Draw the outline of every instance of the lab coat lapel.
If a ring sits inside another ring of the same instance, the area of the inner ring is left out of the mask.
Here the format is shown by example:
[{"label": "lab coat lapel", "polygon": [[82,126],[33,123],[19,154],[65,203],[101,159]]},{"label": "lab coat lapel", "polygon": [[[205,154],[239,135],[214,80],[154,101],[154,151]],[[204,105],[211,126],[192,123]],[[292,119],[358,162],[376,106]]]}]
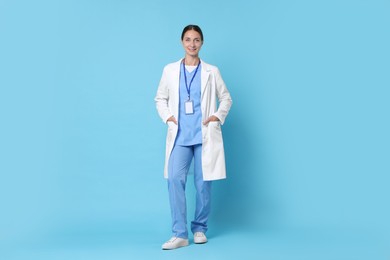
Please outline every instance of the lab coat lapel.
[{"label": "lab coat lapel", "polygon": [[210,73],[208,68],[208,64],[201,61],[202,67],[201,65],[202,70],[201,77],[201,94],[203,98],[204,91],[207,85],[209,78]]},{"label": "lab coat lapel", "polygon": [[172,75],[174,78],[173,77],[174,87],[174,93],[175,91],[174,99],[176,104],[175,107],[175,111],[176,115],[178,115],[179,103],[179,97],[180,79],[180,68],[182,60],[178,60],[180,61],[177,61],[173,69],[173,71]]}]

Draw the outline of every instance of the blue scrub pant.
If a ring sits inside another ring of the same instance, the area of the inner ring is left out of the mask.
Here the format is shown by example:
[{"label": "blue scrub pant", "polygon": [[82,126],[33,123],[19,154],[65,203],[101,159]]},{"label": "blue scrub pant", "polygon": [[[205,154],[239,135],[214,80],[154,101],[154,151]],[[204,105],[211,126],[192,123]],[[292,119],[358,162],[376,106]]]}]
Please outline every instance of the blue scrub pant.
[{"label": "blue scrub pant", "polygon": [[193,233],[198,232],[202,232],[206,233],[207,229],[207,223],[210,210],[211,186],[211,181],[203,181],[202,166],[201,154],[202,152],[202,144],[190,146],[183,146],[175,145],[170,156],[168,167],[168,189],[172,220],[172,230],[173,236],[188,239],[186,208],[186,197],[185,193],[187,174],[193,157],[194,159],[194,182],[196,190],[196,206],[194,219],[191,223],[191,230]]}]

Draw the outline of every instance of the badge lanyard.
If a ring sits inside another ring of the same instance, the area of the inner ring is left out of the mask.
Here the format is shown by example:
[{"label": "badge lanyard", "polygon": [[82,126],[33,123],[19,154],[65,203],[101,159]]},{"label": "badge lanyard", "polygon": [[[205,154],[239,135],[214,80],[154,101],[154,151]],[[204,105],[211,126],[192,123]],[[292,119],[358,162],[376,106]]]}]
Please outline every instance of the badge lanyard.
[{"label": "badge lanyard", "polygon": [[193,108],[193,102],[190,98],[190,91],[192,83],[196,75],[201,62],[199,61],[198,65],[197,66],[193,76],[191,80],[189,85],[188,86],[187,79],[185,66],[185,62],[183,59],[183,70],[185,82],[187,92],[188,96],[188,100],[185,103],[185,110],[186,114],[192,114],[194,113]]}]

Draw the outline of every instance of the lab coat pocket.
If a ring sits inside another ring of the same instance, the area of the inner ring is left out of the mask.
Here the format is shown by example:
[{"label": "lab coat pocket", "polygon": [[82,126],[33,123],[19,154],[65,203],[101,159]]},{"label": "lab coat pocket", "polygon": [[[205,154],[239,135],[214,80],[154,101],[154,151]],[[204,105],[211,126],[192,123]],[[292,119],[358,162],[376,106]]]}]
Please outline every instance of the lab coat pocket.
[{"label": "lab coat pocket", "polygon": [[172,140],[174,135],[175,135],[175,130],[177,129],[177,125],[173,122],[172,121],[168,121],[167,124],[168,127],[167,132],[167,137],[166,142],[167,140],[167,145],[169,145],[170,144]]},{"label": "lab coat pocket", "polygon": [[216,144],[222,144],[222,136],[221,125],[219,121],[212,121],[208,123],[208,131],[209,135],[208,138],[211,143]]}]

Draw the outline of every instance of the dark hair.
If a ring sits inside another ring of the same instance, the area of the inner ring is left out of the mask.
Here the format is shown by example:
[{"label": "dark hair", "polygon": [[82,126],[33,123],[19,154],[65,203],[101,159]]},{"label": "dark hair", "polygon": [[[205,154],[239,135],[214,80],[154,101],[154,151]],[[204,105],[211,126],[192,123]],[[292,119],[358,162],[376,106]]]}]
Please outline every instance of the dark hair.
[{"label": "dark hair", "polygon": [[202,43],[204,39],[203,38],[203,34],[201,28],[197,25],[188,25],[183,29],[181,37],[181,40],[183,40],[185,33],[190,30],[193,30],[199,33],[201,37],[201,39]]}]

